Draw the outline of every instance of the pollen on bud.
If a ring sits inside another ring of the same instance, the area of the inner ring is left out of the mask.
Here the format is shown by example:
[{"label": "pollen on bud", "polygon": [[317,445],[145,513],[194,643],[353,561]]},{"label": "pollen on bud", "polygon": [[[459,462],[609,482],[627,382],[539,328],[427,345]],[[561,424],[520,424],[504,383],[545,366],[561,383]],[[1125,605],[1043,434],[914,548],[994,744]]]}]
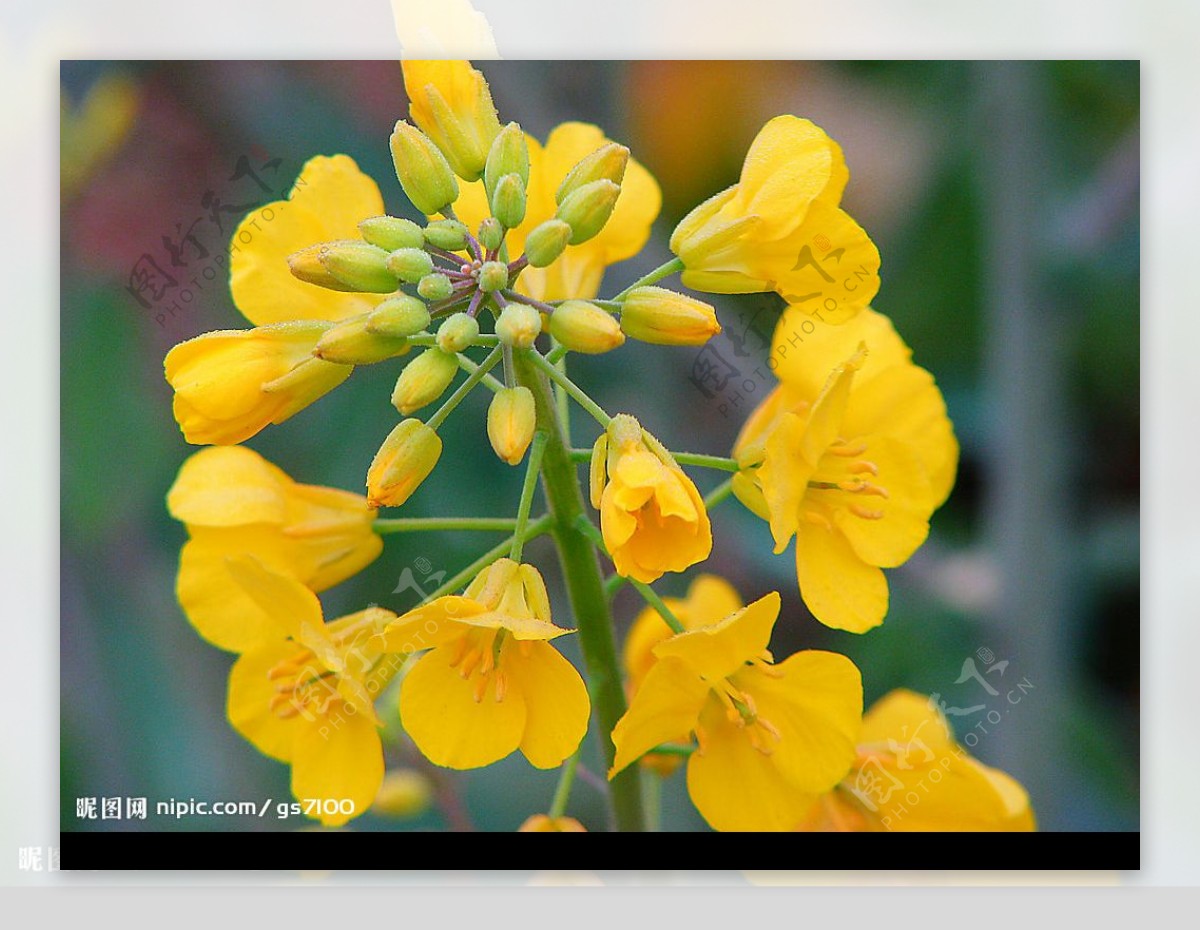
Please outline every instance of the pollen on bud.
[{"label": "pollen on bud", "polygon": [[618,185],[622,183],[630,153],[629,148],[611,141],[587,156],[575,165],[560,184],[555,196],[556,204],[561,204],[569,195],[582,186],[598,180],[608,180]]},{"label": "pollen on bud", "polygon": [[624,300],[621,313],[621,328],[630,337],[652,344],[679,346],[702,345],[722,330],[712,306],[699,300],[660,287],[645,286],[634,289]]},{"label": "pollen on bud", "polygon": [[459,190],[457,180],[445,156],[423,132],[403,121],[398,121],[390,138],[390,145],[397,176],[406,195],[418,210],[427,215],[437,214],[457,199]]},{"label": "pollen on bud", "polygon": [[407,337],[423,331],[430,323],[430,315],[424,303],[416,298],[406,294],[400,294],[382,301],[367,317],[366,324],[367,331],[378,335],[394,337]]},{"label": "pollen on bud", "polygon": [[487,419],[487,431],[490,443],[499,458],[510,465],[517,465],[522,459],[532,440],[536,425],[535,401],[531,392],[527,387],[519,386],[500,391],[495,394],[489,407]]},{"label": "pollen on bud", "polygon": [[390,273],[406,283],[415,284],[435,270],[432,258],[428,253],[419,248],[402,248],[391,253],[387,258],[387,268]]},{"label": "pollen on bud", "polygon": [[288,256],[287,261],[292,275],[303,282],[337,291],[348,292],[356,291],[356,288],[347,286],[329,272],[318,257],[325,244],[317,244],[298,251]]},{"label": "pollen on bud", "polygon": [[327,272],[351,291],[375,293],[388,293],[396,290],[398,282],[387,266],[388,252],[361,240],[342,240],[322,244],[317,254],[318,260]]},{"label": "pollen on bud", "polygon": [[572,236],[572,227],[561,219],[551,219],[540,224],[532,230],[526,238],[525,255],[531,267],[546,267],[559,258],[567,246]]},{"label": "pollen on bud", "polygon": [[433,787],[429,779],[421,773],[412,769],[396,769],[387,773],[371,806],[372,813],[395,818],[409,818],[418,816],[428,810],[433,798]]},{"label": "pollen on bud", "polygon": [[462,352],[471,345],[473,340],[479,336],[480,328],[476,319],[463,312],[459,312],[452,315],[443,322],[437,333],[437,345],[442,351],[452,354]]},{"label": "pollen on bud", "polygon": [[373,507],[402,505],[431,473],[441,455],[442,443],[435,431],[418,419],[406,419],[394,428],[375,455],[367,474],[368,505]]},{"label": "pollen on bud", "polygon": [[367,327],[370,314],[363,314],[340,322],[325,331],[314,347],[312,355],[326,361],[340,364],[357,365],[376,363],[409,352],[409,346],[406,338],[388,336],[370,332]]},{"label": "pollen on bud", "polygon": [[525,217],[527,202],[525,182],[514,172],[500,178],[491,199],[491,207],[493,215],[504,227],[512,229],[519,226]]},{"label": "pollen on bud", "polygon": [[586,354],[601,354],[624,344],[625,337],[617,320],[609,313],[592,303],[581,300],[568,300],[555,308],[550,317],[549,330],[552,336],[569,350]]},{"label": "pollen on bud", "polygon": [[493,217],[486,217],[480,224],[478,232],[478,239],[483,248],[491,252],[495,252],[499,250],[504,241],[505,231],[500,221]]},{"label": "pollen on bud", "polygon": [[495,333],[503,344],[519,349],[531,348],[541,331],[541,314],[534,308],[527,305],[512,303],[502,311],[495,324]]},{"label": "pollen on bud", "polygon": [[417,287],[418,294],[426,300],[431,301],[446,300],[453,292],[453,285],[448,276],[443,273],[437,272],[421,277]]},{"label": "pollen on bud", "polygon": [[486,292],[491,292],[499,290],[507,286],[509,278],[509,270],[506,263],[498,261],[490,261],[483,264],[479,271],[478,279],[480,289]]},{"label": "pollen on bud", "polygon": [[456,220],[440,220],[429,223],[424,231],[424,239],[431,245],[449,251],[460,251],[466,249],[468,232],[467,227],[462,223]]},{"label": "pollen on bud", "polygon": [[510,174],[516,174],[527,187],[529,180],[530,166],[527,142],[523,131],[517,123],[509,122],[494,140],[488,154],[484,175],[485,189],[490,202],[501,178]]},{"label": "pollen on bud", "polygon": [[400,413],[406,416],[434,401],[443,394],[459,370],[455,356],[447,353],[436,347],[431,347],[408,364],[399,376],[391,398],[392,403]]},{"label": "pollen on bud", "polygon": [[411,220],[384,215],[363,220],[357,225],[364,240],[389,252],[404,248],[420,248],[423,244],[424,237],[421,227]]},{"label": "pollen on bud", "polygon": [[599,233],[611,216],[621,189],[619,185],[607,179],[600,179],[580,186],[571,192],[558,207],[556,216],[572,228],[568,244],[577,245],[587,241]]}]

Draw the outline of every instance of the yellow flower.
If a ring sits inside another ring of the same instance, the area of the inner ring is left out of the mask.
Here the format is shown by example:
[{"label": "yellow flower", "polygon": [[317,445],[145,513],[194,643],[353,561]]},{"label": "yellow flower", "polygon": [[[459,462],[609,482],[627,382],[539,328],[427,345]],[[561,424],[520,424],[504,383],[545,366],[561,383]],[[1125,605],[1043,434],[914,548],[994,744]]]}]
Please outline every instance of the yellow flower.
[{"label": "yellow flower", "polygon": [[291,790],[305,814],[335,827],[366,811],[376,797],[384,776],[383,751],[373,701],[399,665],[380,661],[378,633],[396,615],[374,606],[325,625],[318,597],[297,581],[271,571],[250,556],[229,560],[230,571],[267,617],[258,641],[244,649],[230,671],[227,713],[233,727],[267,756],[291,764]]},{"label": "yellow flower", "polygon": [[493,141],[500,132],[500,125],[487,83],[483,75],[466,61],[450,60],[406,60],[401,63],[405,85],[410,102],[410,114],[413,121],[440,149],[457,175],[467,181],[476,181],[481,176]]},{"label": "yellow flower", "polygon": [[574,818],[563,816],[552,818],[544,814],[535,814],[526,819],[518,829],[518,832],[587,832],[581,823]]},{"label": "yellow flower", "polygon": [[384,632],[384,649],[405,655],[428,649],[405,676],[400,693],[401,724],[423,754],[435,764],[456,769],[478,768],[498,761],[519,748],[531,764],[542,769],[557,767],[576,750],[587,729],[590,705],[586,688],[577,670],[547,641],[571,631],[551,623],[549,602],[543,579],[534,567],[502,558],[481,572],[461,596],[443,596],[402,616]]},{"label": "yellow flower", "polygon": [[[884,318],[867,310],[858,320],[836,329],[837,337],[822,347],[832,352],[847,335],[861,338],[860,347],[815,394],[813,370],[799,366],[782,372],[788,377],[750,416],[734,446],[734,455],[743,469],[733,480],[734,493],[752,512],[769,521],[778,554],[795,534],[797,576],[801,595],[814,616],[827,626],[861,633],[881,623],[888,609],[888,587],[882,570],[905,562],[927,537],[930,517],[951,490],[959,451],[941,396],[931,376],[908,361],[908,352]],[[819,349],[814,346],[805,357],[815,365],[821,361]]]},{"label": "yellow flower", "polygon": [[679,572],[707,558],[712,548],[711,526],[704,502],[690,478],[680,469],[668,451],[631,416],[623,414],[613,417],[607,431],[598,438],[592,455],[591,502],[600,512],[602,537],[618,574],[649,584],[669,571]]},{"label": "yellow flower", "polygon": [[[661,190],[652,175],[632,157],[625,168],[620,194],[612,214],[600,232],[584,243],[567,247],[561,256],[545,268],[525,268],[517,282],[516,290],[540,300],[591,299],[598,295],[605,268],[638,253],[648,240],[651,226],[661,207]],[[558,207],[555,196],[562,182],[578,162],[611,142],[598,126],[577,122],[566,122],[552,130],[544,147],[531,136],[526,135],[530,164],[526,214],[522,223],[508,233],[508,252],[515,257],[523,253],[527,235],[540,224],[554,218]],[[491,213],[483,183],[463,184],[454,208],[460,219],[474,230]]]},{"label": "yellow flower", "polygon": [[1035,829],[1035,820],[1025,788],[1006,773],[979,763],[954,741],[945,719],[926,697],[900,688],[876,702],[864,717],[856,761],[850,773],[833,790],[819,799],[801,825],[801,830],[854,832],[977,831],[1029,832]]},{"label": "yellow flower", "polygon": [[838,206],[849,175],[839,146],[812,122],[792,116],[779,116],[766,123],[747,152],[739,182],[696,207],[676,227],[669,246],[685,265],[682,282],[693,289],[718,293],[748,293],[773,290],[810,313],[819,312],[827,322],[843,323],[867,306],[878,290],[880,258],[875,245],[858,224]]},{"label": "yellow flower", "polygon": [[354,367],[327,362],[312,355],[313,349],[330,324],[320,321],[297,321],[262,326],[249,330],[213,331],[174,346],[164,360],[165,377],[174,389],[173,412],[188,443],[225,445],[241,443],[270,424],[283,422],[343,382]]},{"label": "yellow flower", "polygon": [[612,734],[617,756],[609,778],[656,747],[694,732],[699,746],[688,759],[687,784],[692,801],[711,826],[721,831],[794,830],[818,797],[840,781],[854,760],[854,742],[862,712],[861,678],[855,665],[843,656],[814,650],[798,652],[776,666],[767,648],[780,606],[779,595],[773,592],[719,622],[674,636],[653,648],[657,659]]},{"label": "yellow flower", "polygon": [[242,651],[262,640],[272,621],[229,573],[227,557],[251,554],[274,571],[287,575],[315,591],[325,590],[358,572],[381,553],[382,541],[372,528],[374,514],[362,496],[331,488],[299,484],[256,453],[242,446],[201,449],[184,463],[166,498],[171,515],[186,524],[190,539],[182,548],[176,594],[191,623],[206,640],[223,649]]}]

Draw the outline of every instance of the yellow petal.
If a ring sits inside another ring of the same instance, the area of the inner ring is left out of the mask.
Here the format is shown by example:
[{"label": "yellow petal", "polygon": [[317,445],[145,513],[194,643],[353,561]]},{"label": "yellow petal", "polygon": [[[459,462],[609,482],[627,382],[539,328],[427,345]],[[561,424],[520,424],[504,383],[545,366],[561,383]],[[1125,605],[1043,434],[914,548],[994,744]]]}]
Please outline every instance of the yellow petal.
[{"label": "yellow petal", "polygon": [[506,757],[519,747],[525,730],[526,706],[523,696],[514,687],[508,690],[502,701],[496,701],[494,687],[487,688],[478,703],[474,699],[475,681],[463,679],[450,663],[454,657],[451,646],[432,650],[419,660],[403,680],[400,695],[400,713],[403,727],[423,754],[434,764],[455,769],[467,769],[485,766]]},{"label": "yellow petal", "polygon": [[[636,694],[645,676],[657,661],[653,648],[673,635],[662,616],[652,607],[647,606],[638,614],[625,637],[622,648],[622,661],[627,677],[630,696]],[[666,605],[684,625],[688,627],[688,614],[684,601],[674,598],[663,598]]]},{"label": "yellow petal", "polygon": [[335,650],[326,631],[320,602],[314,593],[295,579],[272,570],[254,556],[233,556],[226,559],[230,574],[270,619],[276,630],[301,643],[312,651],[328,670],[340,671],[344,664],[342,657]]},{"label": "yellow petal", "polygon": [[190,456],[182,466],[167,496],[168,509],[173,517],[186,523],[208,526],[234,526],[253,523],[282,523],[286,515],[286,489],[293,483],[285,473],[252,450],[239,446],[205,448]]},{"label": "yellow petal", "polygon": [[682,661],[697,674],[711,682],[717,682],[742,668],[745,662],[760,657],[767,649],[772,631],[780,610],[780,598],[777,592],[771,592],[761,598],[715,624],[677,635],[655,647],[654,652],[661,660],[672,656]]},{"label": "yellow petal", "polygon": [[710,626],[730,616],[743,606],[742,600],[736,589],[726,579],[710,574],[699,574],[689,586],[683,612],[684,616],[678,617],[688,630]]},{"label": "yellow petal", "polygon": [[[868,306],[880,288],[879,270],[881,263],[878,249],[865,230],[844,211],[824,201],[818,201],[811,206],[803,222],[787,240],[761,252],[758,259],[759,267],[775,281],[775,289],[789,302],[801,310],[820,315],[816,318],[825,325],[841,325],[852,319]],[[825,251],[812,250],[815,243],[828,244]],[[799,253],[807,245],[810,253]]]},{"label": "yellow petal", "polygon": [[911,360],[911,351],[899,336],[889,318],[869,308],[842,326],[824,325],[800,307],[788,306],[779,320],[773,338],[772,355],[779,362],[773,371],[780,381],[792,387],[799,396],[810,400],[816,397],[824,386],[831,361],[849,358],[856,352],[860,343],[866,346],[867,354],[856,380],[856,387],[860,387],[878,372],[893,365],[905,363]]},{"label": "yellow petal", "polygon": [[676,658],[663,658],[652,667],[612,734],[616,752],[614,764],[609,773],[610,778],[659,745],[684,737],[695,727],[710,688],[689,665]]},{"label": "yellow petal", "polygon": [[801,595],[807,607],[820,622],[832,628],[861,633],[882,623],[888,608],[888,587],[882,571],[860,559],[842,534],[802,521],[797,534],[796,551],[797,574]]},{"label": "yellow petal", "polygon": [[876,701],[864,716],[861,735],[859,741],[864,744],[888,745],[889,740],[898,741],[902,744],[917,736],[937,755],[954,748],[954,741],[944,717],[927,696],[905,689],[895,689]]},{"label": "yellow petal", "polygon": [[557,767],[577,749],[587,730],[590,711],[590,704],[586,686],[575,667],[553,647],[543,642],[532,642],[524,650],[517,641],[509,640],[502,646],[501,669],[510,677],[511,687],[520,689],[526,708],[525,728],[520,744],[521,751],[533,766],[544,769]]},{"label": "yellow petal", "polygon": [[807,484],[817,463],[808,463],[803,454],[805,426],[802,420],[794,414],[786,413],[779,420],[779,424],[766,440],[763,462],[757,471],[756,484],[761,490],[761,497],[766,509],[777,555],[783,551],[799,526],[801,505],[808,492]]},{"label": "yellow petal", "polygon": [[227,716],[233,727],[263,753],[284,762],[290,761],[293,755],[294,738],[298,728],[306,723],[299,715],[286,718],[277,717],[271,709],[271,702],[277,696],[276,681],[268,678],[268,673],[279,664],[293,657],[297,651],[295,644],[280,639],[263,643],[243,653],[231,667],[227,700]]},{"label": "yellow petal", "polygon": [[292,794],[303,804],[311,800],[318,803],[319,819],[324,826],[338,826],[368,810],[382,783],[384,771],[382,744],[375,724],[366,713],[347,713],[344,707],[340,712],[308,721],[296,729],[291,782]]},{"label": "yellow petal", "polygon": [[385,652],[409,655],[440,646],[462,635],[464,631],[462,623],[469,618],[486,613],[487,609],[481,604],[470,598],[458,596],[444,596],[409,611],[387,626],[379,638],[378,648]]},{"label": "yellow petal", "polygon": [[375,182],[360,171],[350,156],[314,157],[305,164],[287,200],[271,203],[244,218],[231,242],[231,287],[235,305],[252,322],[258,325],[293,320],[340,320],[372,310],[379,297],[333,291],[297,280],[291,273],[286,260],[289,255],[305,247],[332,240],[359,238],[357,222],[384,213],[383,199]]}]

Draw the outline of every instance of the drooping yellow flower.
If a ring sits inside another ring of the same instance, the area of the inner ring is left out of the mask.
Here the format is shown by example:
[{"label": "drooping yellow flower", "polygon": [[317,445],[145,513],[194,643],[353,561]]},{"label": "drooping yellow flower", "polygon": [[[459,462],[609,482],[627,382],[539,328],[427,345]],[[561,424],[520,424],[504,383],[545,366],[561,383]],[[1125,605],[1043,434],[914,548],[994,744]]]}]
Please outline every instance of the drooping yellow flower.
[{"label": "drooping yellow flower", "polygon": [[840,832],[990,831],[1023,832],[1035,830],[1035,819],[1026,790],[1008,774],[981,764],[956,743],[942,714],[932,706],[929,698],[900,688],[876,702],[864,717],[854,768],[839,784],[815,803],[800,828],[807,831]]},{"label": "drooping yellow flower", "polygon": [[184,463],[166,498],[171,515],[186,524],[190,539],[182,548],[176,594],[191,623],[206,640],[226,650],[243,651],[262,641],[273,622],[229,572],[227,558],[251,554],[270,569],[289,576],[314,591],[325,590],[358,572],[382,552],[382,540],[372,529],[373,514],[363,496],[332,488],[299,484],[252,450],[242,447],[217,447],[198,451]]},{"label": "drooping yellow flower", "polygon": [[283,422],[343,382],[354,367],[328,362],[311,355],[317,342],[331,324],[320,321],[297,321],[260,326],[250,330],[213,331],[174,346],[164,360],[164,375],[175,391],[172,409],[186,440],[194,444],[228,445],[243,442],[271,424]]},{"label": "drooping yellow flower", "polygon": [[[545,268],[525,268],[517,282],[516,290],[540,300],[592,299],[598,295],[605,268],[638,253],[649,238],[650,229],[661,208],[661,191],[654,177],[638,162],[630,157],[625,168],[620,193],[611,217],[596,236],[578,245],[568,246],[561,256]],[[526,213],[522,223],[508,233],[508,253],[516,257],[524,251],[526,238],[536,226],[555,217],[557,209],[556,194],[565,177],[584,158],[611,142],[598,126],[578,122],[565,122],[551,131],[544,147],[534,137],[526,135],[530,165]],[[472,230],[490,214],[484,183],[464,184],[453,209]]]},{"label": "drooping yellow flower", "polygon": [[[769,522],[778,553],[796,536],[797,579],[803,599],[818,621],[835,628],[861,633],[881,623],[888,609],[888,587],[882,569],[902,565],[925,540],[933,511],[943,502],[952,485],[959,450],[940,393],[929,374],[913,365],[885,319],[869,312],[845,327],[861,338],[858,350],[834,370],[819,393],[813,394],[813,374],[806,370],[803,379],[785,381],[769,395],[746,422],[733,451],[743,470],[734,478],[733,491],[748,508]],[[873,353],[875,344],[881,346],[878,362]]]},{"label": "drooping yellow flower", "polygon": [[868,305],[879,288],[879,252],[867,234],[839,205],[849,175],[839,146],[814,124],[794,116],[779,116],[766,123],[747,152],[739,182],[696,207],[677,225],[670,242],[671,249],[684,262],[683,283],[693,289],[718,293],[747,293],[775,290],[789,302],[834,324],[847,321]]},{"label": "drooping yellow flower", "polygon": [[386,630],[381,641],[388,652],[407,654],[428,650],[405,676],[400,693],[401,724],[423,754],[433,763],[458,770],[487,766],[519,749],[534,767],[555,768],[576,750],[586,731],[590,707],[586,688],[577,670],[548,641],[571,631],[552,624],[549,601],[542,578],[534,567],[502,558],[481,572],[461,596],[443,596],[402,616]]},{"label": "drooping yellow flower", "polygon": [[631,416],[623,414],[613,417],[607,431],[599,437],[593,450],[591,477],[591,503],[600,511],[603,540],[618,574],[649,584],[669,571],[679,572],[707,558],[712,548],[711,524],[701,495],[667,450]]},{"label": "drooping yellow flower", "polygon": [[861,677],[855,665],[843,656],[814,650],[798,652],[776,666],[767,648],[780,606],[779,595],[773,592],[717,623],[676,635],[653,648],[657,659],[612,734],[617,753],[610,777],[660,745],[694,732],[699,746],[688,759],[687,784],[692,801],[711,826],[722,831],[793,830],[811,808],[814,800],[841,780],[854,760],[854,743],[862,713]]},{"label": "drooping yellow flower", "polygon": [[400,664],[381,660],[378,633],[396,616],[389,611],[373,607],[326,624],[317,597],[298,581],[271,571],[252,557],[229,559],[230,571],[266,616],[259,641],[243,650],[230,672],[227,714],[234,728],[266,755],[291,765],[291,790],[306,814],[334,827],[366,811],[376,797],[384,776],[384,760],[373,701]]}]

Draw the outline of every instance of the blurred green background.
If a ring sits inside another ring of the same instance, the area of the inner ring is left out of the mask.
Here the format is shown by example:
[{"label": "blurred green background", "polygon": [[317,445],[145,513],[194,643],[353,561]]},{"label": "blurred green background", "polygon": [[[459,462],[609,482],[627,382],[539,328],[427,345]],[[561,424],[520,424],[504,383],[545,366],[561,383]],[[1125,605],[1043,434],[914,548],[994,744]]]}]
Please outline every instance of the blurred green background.
[{"label": "blurred green background", "polygon": [[[951,717],[961,736],[980,723],[973,753],[1025,783],[1044,830],[1130,830],[1138,827],[1139,549],[1139,65],[1135,62],[484,62],[502,120],[514,119],[541,139],[561,120],[590,120],[630,147],[664,187],[664,210],[647,250],[608,273],[604,296],[668,258],[666,236],[691,205],[734,181],[747,146],[766,118],[785,112],[812,118],[842,144],[852,176],[844,202],[881,248],[883,285],[874,307],[888,314],[942,387],[964,451],[957,485],[925,548],[891,575],[892,608],[884,627],[860,637],[824,629],[802,607],[790,555],[772,556],[768,529],[731,500],[713,512],[715,547],[710,561],[657,587],[680,596],[699,569],[726,575],[748,600],[778,588],[785,604],[773,645],[778,656],[809,646],[845,652],[862,667],[868,703],[895,687],[909,687],[965,708],[990,698],[971,679],[958,683],[965,662],[1010,661],[1002,676],[988,676],[1002,694],[1023,678],[1033,686],[996,726],[981,713]],[[190,449],[176,429],[161,360],[171,345],[206,331],[249,326],[232,305],[218,256],[243,212],[283,195],[309,156],[345,152],[379,182],[390,213],[412,215],[392,171],[386,137],[408,108],[396,62],[64,62],[61,386],[61,796],[63,829],[296,829],[300,822],[219,817],[155,818],[156,800],[288,800],[288,768],[258,754],[224,720],[225,678],[233,658],[200,641],[174,601],[174,572],[185,529],[167,516],[163,496]],[[711,347],[740,372],[724,390],[704,392],[691,380],[698,351],[629,344],[613,355],[574,361],[572,375],[608,409],[633,412],[671,448],[726,455],[746,414],[769,389],[766,342],[781,304],[773,295],[715,299],[725,329]],[[367,463],[396,418],[388,402],[395,365],[360,367],[349,382],[309,409],[247,443],[300,481],[361,490]],[[557,774],[534,771],[519,754],[484,771],[433,773],[438,803],[417,819],[359,818],[352,829],[512,828],[549,804]],[[454,414],[439,468],[404,509],[405,515],[512,515],[522,471],[498,464],[485,440],[482,396]],[[330,618],[374,602],[401,612],[416,598],[392,593],[406,568],[418,579],[461,568],[497,539],[481,534],[388,537],[384,554],[367,571],[321,596]],[[147,821],[77,820],[76,797],[148,797]],[[678,773],[664,786],[663,829],[703,829]],[[130,274],[145,254],[179,283],[161,301],[129,291]],[[603,800],[588,777],[576,784],[568,811],[591,829],[605,828]],[[572,625],[548,542],[526,548],[546,574],[559,624]],[[615,602],[622,631],[643,605],[627,590]],[[402,741],[388,749],[390,765],[422,767]],[[575,445],[590,444],[595,433],[577,418]],[[583,759],[589,773],[604,770],[591,744]],[[704,491],[721,475],[693,472]]]}]

